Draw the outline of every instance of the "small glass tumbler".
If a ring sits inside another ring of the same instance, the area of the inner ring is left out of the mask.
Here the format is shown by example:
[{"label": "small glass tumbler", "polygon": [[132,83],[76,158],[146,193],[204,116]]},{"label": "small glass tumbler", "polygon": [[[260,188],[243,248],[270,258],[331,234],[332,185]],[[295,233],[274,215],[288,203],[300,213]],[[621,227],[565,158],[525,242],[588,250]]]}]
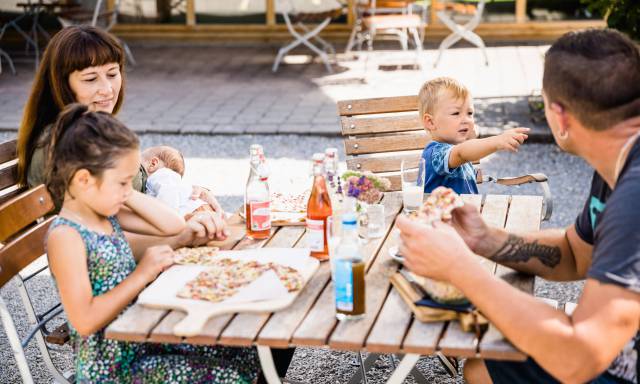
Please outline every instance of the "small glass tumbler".
[{"label": "small glass tumbler", "polygon": [[367,236],[370,239],[383,237],[385,234],[385,216],[384,205],[380,204],[372,204],[367,207],[366,213],[368,217]]}]

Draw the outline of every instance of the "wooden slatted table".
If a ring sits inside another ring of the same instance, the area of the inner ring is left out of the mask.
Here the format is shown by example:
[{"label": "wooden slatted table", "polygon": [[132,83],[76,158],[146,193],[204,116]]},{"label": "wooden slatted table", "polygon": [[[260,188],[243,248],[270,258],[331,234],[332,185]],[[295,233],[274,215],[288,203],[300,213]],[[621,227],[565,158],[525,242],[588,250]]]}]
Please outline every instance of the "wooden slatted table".
[{"label": "wooden slatted table", "polygon": [[[366,317],[352,322],[340,322],[336,320],[329,263],[323,263],[293,304],[288,308],[277,313],[224,315],[210,320],[198,336],[186,338],[175,337],[170,329],[185,316],[182,312],[151,309],[135,304],[107,327],[105,337],[116,340],[239,346],[257,346],[263,370],[270,383],[279,383],[269,348],[283,348],[295,346],[328,347],[332,349],[400,354],[405,355],[388,382],[399,383],[408,375],[420,356],[440,351],[446,355],[464,357],[479,357],[508,360],[523,360],[527,357],[504,339],[498,330],[491,326],[479,341],[474,334],[461,331],[458,321],[426,323],[417,321],[390,283],[390,277],[401,267],[389,257],[388,249],[398,240],[389,235],[394,222],[402,207],[401,193],[386,193],[382,201],[385,207],[387,236],[373,240],[364,245],[363,252],[366,258]],[[489,224],[515,231],[539,230],[543,200],[542,196],[469,195],[462,198],[476,206]],[[269,239],[256,241],[245,238],[226,248],[232,249],[244,249],[264,247],[305,247],[306,235],[304,227],[280,227],[273,229]],[[501,266],[492,268],[496,274],[525,292],[533,293],[533,277],[520,274]]]}]

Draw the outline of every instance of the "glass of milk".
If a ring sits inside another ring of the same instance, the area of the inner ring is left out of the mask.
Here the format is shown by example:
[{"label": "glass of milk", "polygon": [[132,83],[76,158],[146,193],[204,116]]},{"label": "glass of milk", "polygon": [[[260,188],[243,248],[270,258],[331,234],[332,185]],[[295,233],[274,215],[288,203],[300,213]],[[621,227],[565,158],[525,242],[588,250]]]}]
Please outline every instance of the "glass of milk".
[{"label": "glass of milk", "polygon": [[401,164],[401,173],[404,213],[409,213],[417,211],[422,204],[423,200],[425,180],[425,162],[424,158],[420,158],[416,164],[416,160],[403,160]]}]

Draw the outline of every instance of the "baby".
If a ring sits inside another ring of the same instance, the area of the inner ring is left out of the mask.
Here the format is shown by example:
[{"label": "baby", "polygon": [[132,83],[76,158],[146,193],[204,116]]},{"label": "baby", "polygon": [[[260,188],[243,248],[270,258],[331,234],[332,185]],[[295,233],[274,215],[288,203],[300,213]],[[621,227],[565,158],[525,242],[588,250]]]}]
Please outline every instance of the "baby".
[{"label": "baby", "polygon": [[477,161],[499,150],[507,150],[515,152],[528,136],[529,128],[517,128],[506,131],[499,135],[481,139],[476,138],[473,103],[470,93],[464,85],[452,78],[442,77],[425,82],[419,93],[419,111],[423,126],[432,139],[421,154],[425,161],[425,193],[429,193],[439,186],[444,186],[452,189],[459,194],[477,194],[476,173],[471,163]]},{"label": "baby", "polygon": [[182,178],[185,169],[183,156],[177,149],[167,146],[155,146],[147,149],[142,152],[142,163],[148,175],[146,186],[146,193],[159,199],[176,210],[187,220],[193,216],[196,212],[213,211],[210,205],[201,199],[191,199],[193,186],[185,182]]}]

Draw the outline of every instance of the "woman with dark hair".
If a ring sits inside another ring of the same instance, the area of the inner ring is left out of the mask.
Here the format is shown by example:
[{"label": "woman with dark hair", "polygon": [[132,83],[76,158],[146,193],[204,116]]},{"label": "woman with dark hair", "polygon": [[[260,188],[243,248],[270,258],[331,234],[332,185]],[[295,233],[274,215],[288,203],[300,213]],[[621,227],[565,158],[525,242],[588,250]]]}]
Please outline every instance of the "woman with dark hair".
[{"label": "woman with dark hair", "polygon": [[[125,83],[124,73],[125,55],[122,47],[115,37],[97,28],[89,26],[72,26],[63,29],[52,38],[44,53],[27,102],[18,135],[18,183],[32,187],[44,183],[45,161],[44,153],[49,139],[50,128],[66,105],[77,102],[87,105],[89,110],[117,114],[123,102]],[[224,239],[226,230],[221,208],[211,192],[199,187],[194,187],[194,194],[211,204],[217,213],[213,214],[202,213],[190,219],[185,230],[178,236],[164,239],[172,246],[193,245],[204,243],[216,237]],[[157,239],[150,239],[131,235],[130,239],[135,253],[142,252],[147,246],[159,243]],[[141,166],[133,182],[133,189],[144,192],[146,181],[146,173]]]}]

